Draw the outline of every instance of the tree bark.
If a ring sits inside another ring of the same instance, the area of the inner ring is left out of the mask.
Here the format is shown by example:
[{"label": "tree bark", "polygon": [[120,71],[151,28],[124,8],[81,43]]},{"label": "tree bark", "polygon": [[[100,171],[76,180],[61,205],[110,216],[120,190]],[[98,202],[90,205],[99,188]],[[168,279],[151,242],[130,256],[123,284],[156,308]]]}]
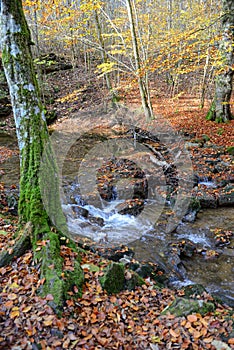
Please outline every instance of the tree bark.
[{"label": "tree bark", "polygon": [[234,4],[233,0],[223,0],[222,3],[224,13],[222,19],[222,40],[220,41],[219,50],[223,61],[223,65],[222,70],[217,76],[215,82],[215,95],[214,100],[208,113],[206,118],[209,120],[213,120],[217,122],[226,122],[232,119],[230,104],[232,89],[232,84],[234,69],[233,71],[234,59]]},{"label": "tree bark", "polygon": [[128,15],[130,26],[132,42],[134,56],[135,62],[135,68],[138,80],[138,84],[141,97],[141,101],[144,112],[145,115],[148,120],[153,119],[152,111],[147,100],[147,94],[146,87],[141,75],[141,65],[139,52],[137,38],[134,20],[133,17],[133,13],[131,0],[126,0],[126,3]]},{"label": "tree bark", "polygon": [[[40,99],[40,93],[34,70],[31,49],[31,35],[23,11],[21,0],[0,0],[1,18],[0,23],[1,35],[2,61],[10,92],[20,153],[20,197],[18,207],[20,228],[24,236],[20,235],[11,255],[1,255],[0,264],[6,264],[14,257],[24,252],[24,245],[28,247],[28,235],[34,250],[34,258],[41,261],[41,269],[42,277],[46,279],[41,292],[46,295],[49,291],[53,295],[55,304],[61,306],[65,296],[65,292],[72,284],[70,276],[63,280],[61,276],[63,264],[63,260],[60,255],[60,237],[67,234],[67,228],[59,197],[59,186],[56,165],[53,155],[53,151],[49,145],[49,137],[44,112],[44,108]],[[40,185],[41,158],[44,151],[44,161],[43,171],[47,171],[54,180],[50,185],[47,195],[49,199],[49,210],[46,211],[43,202]],[[74,276],[74,284],[80,284],[83,278],[80,266],[76,264],[75,269],[70,275]],[[56,229],[51,230],[53,224],[59,224],[60,228],[65,228],[63,233],[56,233]],[[38,241],[45,241],[44,245],[38,250]]]},{"label": "tree bark", "polygon": [[[105,44],[102,35],[101,26],[100,24],[97,10],[94,11],[94,15],[96,30],[98,39],[100,47],[102,48],[101,54],[103,64],[108,63],[108,60],[105,49]],[[117,107],[116,106],[119,100],[119,98],[112,86],[111,78],[109,73],[105,73],[104,76],[105,76],[106,84],[107,87],[111,95],[111,98],[113,107]]]}]

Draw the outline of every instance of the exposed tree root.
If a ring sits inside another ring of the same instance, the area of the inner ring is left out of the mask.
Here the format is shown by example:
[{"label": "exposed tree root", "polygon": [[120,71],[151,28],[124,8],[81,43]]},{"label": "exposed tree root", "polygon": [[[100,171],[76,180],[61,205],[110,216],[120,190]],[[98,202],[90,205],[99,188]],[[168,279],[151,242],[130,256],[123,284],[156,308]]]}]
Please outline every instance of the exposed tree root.
[{"label": "exposed tree root", "polygon": [[31,248],[31,241],[30,237],[29,232],[28,230],[25,230],[22,235],[21,234],[13,247],[8,247],[10,248],[5,251],[3,251],[0,255],[0,267],[2,267],[9,264],[15,257],[19,257],[23,255],[27,250]]},{"label": "exposed tree root", "polygon": [[[34,260],[40,263],[41,267],[41,280],[44,282],[38,291],[40,295],[45,296],[51,294],[53,300],[50,300],[51,305],[57,313],[60,313],[62,307],[68,296],[68,292],[72,290],[75,285],[75,288],[74,294],[81,296],[82,285],[84,279],[82,270],[80,266],[78,249],[76,247],[69,238],[63,237],[62,241],[59,233],[51,232],[43,234],[43,244],[34,247]],[[22,256],[28,249],[32,248],[32,227],[31,222],[25,225],[25,229],[16,241],[15,245],[0,254],[0,267],[7,265],[16,257]],[[62,247],[65,251],[67,249],[70,254],[67,258],[69,258],[69,269],[66,268],[65,264],[65,260],[61,253]],[[65,246],[66,243],[69,247]]]}]

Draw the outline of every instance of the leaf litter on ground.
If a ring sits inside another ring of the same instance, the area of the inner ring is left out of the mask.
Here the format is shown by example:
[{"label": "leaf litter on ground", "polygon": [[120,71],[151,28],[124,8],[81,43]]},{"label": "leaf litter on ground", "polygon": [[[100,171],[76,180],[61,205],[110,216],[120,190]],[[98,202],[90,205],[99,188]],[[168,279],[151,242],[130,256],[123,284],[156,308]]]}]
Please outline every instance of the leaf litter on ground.
[{"label": "leaf litter on ground", "polygon": [[[177,317],[171,314],[161,315],[162,310],[175,300],[176,296],[183,296],[183,290],[159,289],[149,279],[145,280],[145,285],[138,287],[133,291],[123,291],[116,295],[108,295],[102,288],[98,278],[102,276],[104,267],[108,265],[108,261],[90,252],[82,254],[81,264],[84,268],[85,280],[81,298],[73,298],[77,291],[75,285],[70,293],[71,298],[67,300],[61,317],[57,316],[52,307],[53,297],[49,294],[43,298],[37,295],[37,291],[44,282],[40,277],[40,265],[33,262],[32,252],[28,251],[21,257],[13,261],[11,265],[0,268],[0,349],[27,350],[50,350],[69,349],[88,350],[104,349],[147,350],[184,349],[200,350],[234,349],[234,324],[233,311],[230,307],[215,302],[216,307],[215,311],[203,315],[196,313],[185,316]],[[222,132],[219,125],[211,122],[204,122],[205,112],[198,109],[187,110],[181,101],[161,99],[153,106],[166,116],[176,130],[195,135],[193,139],[202,139],[203,135],[207,135],[210,143],[225,147],[232,145],[231,140],[233,136],[233,120],[228,124],[222,125]],[[14,234],[17,229],[17,219],[8,218],[7,211],[3,205],[4,214],[0,218],[0,246],[1,252],[7,246],[14,244]],[[72,86],[68,85],[64,76],[62,82],[65,88],[60,90],[60,94],[55,107],[62,116],[64,110],[69,111],[69,100],[62,100],[62,91],[68,95],[71,91],[66,91],[66,86],[72,91]],[[65,258],[64,270],[72,267],[72,255],[68,248],[62,247],[61,253]],[[8,157],[12,156],[11,152],[1,147],[0,153],[3,162]],[[214,301],[211,295],[205,293],[197,298],[208,301]],[[72,101],[71,108],[77,111],[77,101]],[[192,148],[191,153],[196,157],[196,153]],[[229,156],[223,154],[224,160]],[[207,150],[199,150],[207,154]],[[139,98],[134,102],[139,104]],[[179,112],[177,106],[182,106]],[[98,268],[88,268],[93,265]],[[198,162],[203,161],[200,156]]]}]

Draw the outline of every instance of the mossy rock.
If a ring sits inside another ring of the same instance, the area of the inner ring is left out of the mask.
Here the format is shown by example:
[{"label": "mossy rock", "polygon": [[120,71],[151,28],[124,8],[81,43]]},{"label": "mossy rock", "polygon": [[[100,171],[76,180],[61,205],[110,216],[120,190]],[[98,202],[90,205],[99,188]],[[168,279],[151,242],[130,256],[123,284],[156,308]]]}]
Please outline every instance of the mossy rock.
[{"label": "mossy rock", "polygon": [[213,312],[215,310],[215,306],[214,304],[210,302],[206,302],[202,300],[198,300],[182,298],[176,298],[172,304],[168,306],[162,311],[161,315],[165,315],[168,313],[173,314],[179,317],[188,315],[192,313],[199,313],[203,315],[209,312]]},{"label": "mossy rock", "polygon": [[208,135],[204,134],[203,133],[202,138],[205,142],[210,141],[210,137]]},{"label": "mossy rock", "polygon": [[100,282],[102,286],[107,292],[109,294],[113,294],[118,293],[122,290],[124,289],[125,279],[124,275],[125,273],[124,266],[123,264],[115,263],[111,263],[107,269],[104,275],[100,278]]},{"label": "mossy rock", "polygon": [[185,298],[186,297],[202,295],[205,291],[206,293],[206,289],[200,284],[195,284],[193,285],[188,285],[184,287]]},{"label": "mossy rock", "polygon": [[196,211],[196,212],[200,211],[201,207],[201,205],[199,199],[195,197],[192,197],[190,201],[190,202],[189,206],[188,211]]},{"label": "mossy rock", "polygon": [[229,146],[231,147],[227,147],[227,151],[229,154],[234,156],[234,146]]},{"label": "mossy rock", "polygon": [[138,263],[131,263],[129,266],[129,268],[136,272],[142,279],[145,278],[149,277],[156,282],[159,287],[163,287],[165,282],[166,282],[168,277],[166,274],[166,273],[162,267],[158,267],[157,265],[153,265],[149,263],[142,264],[142,265]]},{"label": "mossy rock", "polygon": [[150,277],[154,270],[154,266],[146,263],[141,265],[136,269],[137,274],[143,278]]}]

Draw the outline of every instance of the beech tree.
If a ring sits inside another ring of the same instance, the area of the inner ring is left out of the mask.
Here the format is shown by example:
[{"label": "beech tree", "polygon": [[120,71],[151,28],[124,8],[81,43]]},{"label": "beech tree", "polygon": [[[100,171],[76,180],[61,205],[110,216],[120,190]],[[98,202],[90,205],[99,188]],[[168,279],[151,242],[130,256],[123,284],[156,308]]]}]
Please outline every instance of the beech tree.
[{"label": "beech tree", "polygon": [[234,69],[234,4],[233,0],[223,0],[222,3],[223,10],[222,23],[222,37],[219,45],[219,49],[223,66],[221,69],[220,73],[217,74],[215,82],[215,95],[214,100],[209,111],[207,115],[207,120],[214,120],[217,122],[226,122],[232,119],[231,109],[230,104],[231,95],[232,91],[232,84]]},{"label": "beech tree", "polygon": [[126,4],[128,15],[129,20],[130,28],[132,43],[133,50],[135,62],[135,70],[138,80],[138,85],[140,93],[142,106],[146,117],[149,120],[154,118],[152,108],[149,91],[148,83],[146,83],[142,77],[141,66],[141,62],[140,58],[136,32],[136,26],[134,22],[133,8],[132,4],[132,0],[126,0]]},{"label": "beech tree", "polygon": [[[2,61],[10,92],[15,122],[20,155],[20,195],[18,207],[20,228],[15,239],[15,244],[13,248],[7,250],[0,255],[0,266],[7,264],[14,258],[24,253],[28,248],[32,247],[34,252],[34,259],[41,264],[41,277],[45,281],[41,288],[42,296],[49,293],[53,295],[55,305],[61,306],[68,290],[75,284],[79,289],[83,280],[82,270],[77,259],[79,253],[74,253],[74,262],[73,271],[63,271],[63,259],[60,254],[60,246],[66,242],[74,252],[77,248],[69,238],[67,232],[65,218],[62,211],[59,195],[59,186],[55,160],[53,156],[53,151],[49,143],[49,137],[42,103],[40,99],[39,87],[36,78],[33,65],[31,49],[32,42],[30,32],[24,14],[21,0],[0,0],[1,21],[0,19]],[[48,195],[50,208],[49,215],[45,209],[40,188],[41,158],[44,151],[44,164],[43,171],[47,172],[54,181],[50,181],[50,186]],[[64,228],[63,232],[58,231],[54,226],[55,221],[60,227]]]}]

